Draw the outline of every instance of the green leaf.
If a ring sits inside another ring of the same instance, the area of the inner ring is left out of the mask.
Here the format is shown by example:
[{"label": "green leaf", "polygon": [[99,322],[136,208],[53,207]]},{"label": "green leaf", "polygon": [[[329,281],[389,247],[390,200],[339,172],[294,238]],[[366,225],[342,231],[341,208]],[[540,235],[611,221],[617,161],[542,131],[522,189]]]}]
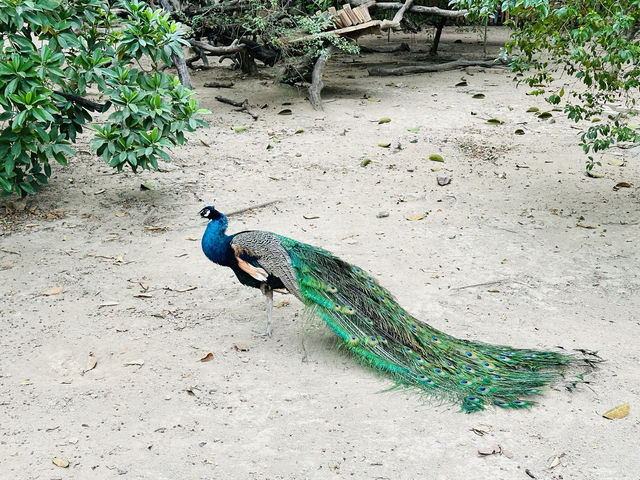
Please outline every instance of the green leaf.
[{"label": "green leaf", "polygon": [[26,118],[28,111],[26,110],[22,110],[15,116],[11,126],[12,130],[14,130],[23,125],[24,122]]},{"label": "green leaf", "polygon": [[10,193],[12,190],[12,186],[10,182],[8,182],[0,173],[0,186],[5,192]]},{"label": "green leaf", "polygon": [[32,186],[28,183],[24,182],[19,182],[19,187],[25,192],[32,195],[36,193],[36,192]]}]

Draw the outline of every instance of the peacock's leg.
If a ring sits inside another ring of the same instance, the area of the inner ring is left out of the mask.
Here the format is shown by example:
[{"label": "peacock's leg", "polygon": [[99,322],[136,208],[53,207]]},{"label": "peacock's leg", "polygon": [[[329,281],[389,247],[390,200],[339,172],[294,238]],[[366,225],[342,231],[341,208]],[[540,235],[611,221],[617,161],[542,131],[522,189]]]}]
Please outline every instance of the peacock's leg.
[{"label": "peacock's leg", "polygon": [[267,323],[265,331],[258,336],[269,336],[270,338],[272,332],[271,328],[272,324],[273,296],[273,289],[265,283],[263,283],[260,288],[262,292],[265,296],[267,301]]}]

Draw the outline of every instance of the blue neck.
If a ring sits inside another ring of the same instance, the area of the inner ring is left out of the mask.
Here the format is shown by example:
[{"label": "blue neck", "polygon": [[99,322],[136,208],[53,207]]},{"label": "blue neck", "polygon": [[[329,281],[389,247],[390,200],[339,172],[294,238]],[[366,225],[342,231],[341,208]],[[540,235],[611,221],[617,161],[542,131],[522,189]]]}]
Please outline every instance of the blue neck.
[{"label": "blue neck", "polygon": [[232,236],[226,235],[227,219],[223,216],[221,219],[213,220],[208,223],[206,230],[202,238],[201,244],[203,251],[208,258],[215,263],[225,266],[229,266],[231,248],[229,246]]}]

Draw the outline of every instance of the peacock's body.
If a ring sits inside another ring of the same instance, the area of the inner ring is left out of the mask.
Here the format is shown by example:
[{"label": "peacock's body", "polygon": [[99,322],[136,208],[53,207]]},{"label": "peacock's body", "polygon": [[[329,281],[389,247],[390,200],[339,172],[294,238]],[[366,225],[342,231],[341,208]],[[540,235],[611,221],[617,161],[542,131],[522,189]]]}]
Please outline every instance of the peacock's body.
[{"label": "peacock's body", "polygon": [[392,295],[364,271],[319,248],[268,232],[248,231],[226,236],[227,218],[212,207],[206,207],[199,213],[210,220],[202,240],[203,251],[210,260],[233,270],[241,283],[261,289],[267,296],[269,318],[266,334],[270,334],[272,289],[286,289],[326,322],[346,347],[364,363],[392,375],[399,385],[415,386],[432,395],[461,403],[462,410],[469,413],[480,410],[491,404],[506,408],[530,407],[534,402],[525,398],[540,394],[542,387],[558,379],[564,369],[577,359],[572,356],[554,352],[513,348],[457,339],[415,319],[396,302]]}]

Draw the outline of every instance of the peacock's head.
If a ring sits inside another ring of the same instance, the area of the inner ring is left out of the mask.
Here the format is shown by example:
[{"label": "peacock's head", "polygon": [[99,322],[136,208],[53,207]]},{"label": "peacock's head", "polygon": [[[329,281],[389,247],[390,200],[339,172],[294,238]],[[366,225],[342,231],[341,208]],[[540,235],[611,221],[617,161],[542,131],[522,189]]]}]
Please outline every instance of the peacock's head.
[{"label": "peacock's head", "polygon": [[207,206],[202,209],[201,209],[199,213],[201,217],[206,218],[210,220],[218,220],[224,217],[224,215],[220,212],[216,210],[213,206]]}]

